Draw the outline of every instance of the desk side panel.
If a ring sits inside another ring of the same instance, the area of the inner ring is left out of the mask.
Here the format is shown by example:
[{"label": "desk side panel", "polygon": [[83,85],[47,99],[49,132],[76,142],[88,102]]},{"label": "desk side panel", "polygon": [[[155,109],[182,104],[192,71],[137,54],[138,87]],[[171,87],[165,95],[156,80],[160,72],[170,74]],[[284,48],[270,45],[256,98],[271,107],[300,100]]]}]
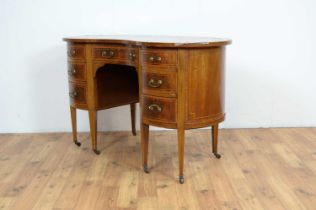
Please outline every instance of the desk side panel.
[{"label": "desk side panel", "polygon": [[185,128],[193,128],[209,126],[220,122],[224,120],[225,113],[224,112],[225,74],[224,70],[225,52],[225,47],[214,47],[210,48],[191,49],[187,50],[187,66],[185,74],[185,122]]}]

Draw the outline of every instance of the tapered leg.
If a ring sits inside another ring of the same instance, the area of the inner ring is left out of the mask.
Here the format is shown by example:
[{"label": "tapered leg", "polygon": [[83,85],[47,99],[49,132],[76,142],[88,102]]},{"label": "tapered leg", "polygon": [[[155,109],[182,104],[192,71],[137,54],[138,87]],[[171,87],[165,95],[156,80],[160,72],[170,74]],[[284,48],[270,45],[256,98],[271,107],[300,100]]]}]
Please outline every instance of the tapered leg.
[{"label": "tapered leg", "polygon": [[212,125],[212,151],[215,156],[215,157],[219,159],[222,156],[217,152],[218,138],[218,124],[214,125]]},{"label": "tapered leg", "polygon": [[180,128],[176,131],[178,131],[178,151],[179,167],[179,181],[182,185],[184,182],[184,171],[183,173],[184,167],[184,136],[185,132],[183,128]]},{"label": "tapered leg", "polygon": [[141,140],[142,154],[143,168],[146,173],[149,173],[148,164],[148,153],[149,135],[149,125],[142,123],[141,124]]},{"label": "tapered leg", "polygon": [[97,150],[97,111],[89,111],[90,130],[91,138],[92,148],[95,153],[99,155],[101,151]]},{"label": "tapered leg", "polygon": [[136,119],[135,115],[136,109],[136,103],[131,103],[133,104],[130,104],[131,117],[131,121],[132,131],[133,135],[136,136],[136,128],[135,123]]},{"label": "tapered leg", "polygon": [[76,108],[75,108],[71,106],[70,107],[71,117],[72,125],[72,129],[73,141],[77,146],[81,146],[81,143],[77,141],[77,127],[76,112]]}]

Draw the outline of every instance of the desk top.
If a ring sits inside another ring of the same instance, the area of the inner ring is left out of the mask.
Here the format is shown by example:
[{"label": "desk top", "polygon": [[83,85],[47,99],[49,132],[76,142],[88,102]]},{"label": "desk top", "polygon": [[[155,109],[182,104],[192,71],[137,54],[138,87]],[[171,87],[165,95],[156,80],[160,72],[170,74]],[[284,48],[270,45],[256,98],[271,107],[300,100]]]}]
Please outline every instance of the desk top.
[{"label": "desk top", "polygon": [[141,46],[152,47],[170,47],[181,48],[200,47],[204,47],[221,46],[226,45],[231,43],[231,40],[227,39],[216,38],[210,37],[197,37],[175,36],[150,36],[128,35],[85,35],[87,36],[67,37],[62,40],[67,42],[76,43],[92,43],[115,44],[121,44]]}]

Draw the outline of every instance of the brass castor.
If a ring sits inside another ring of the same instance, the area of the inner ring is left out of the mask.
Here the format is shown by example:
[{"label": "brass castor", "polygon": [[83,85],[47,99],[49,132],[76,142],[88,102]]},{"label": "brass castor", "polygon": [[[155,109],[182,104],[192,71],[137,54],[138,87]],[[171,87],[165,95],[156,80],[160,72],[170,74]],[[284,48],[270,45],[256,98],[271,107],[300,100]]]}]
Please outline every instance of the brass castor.
[{"label": "brass castor", "polygon": [[181,175],[179,177],[179,183],[182,184],[184,183],[184,177],[185,176]]},{"label": "brass castor", "polygon": [[147,165],[145,165],[144,164],[143,169],[145,173],[149,173],[149,170]]},{"label": "brass castor", "polygon": [[216,158],[219,159],[221,158],[221,155],[218,153],[213,153]]},{"label": "brass castor", "polygon": [[93,149],[94,153],[98,155],[100,154],[100,151],[96,149]]},{"label": "brass castor", "polygon": [[76,140],[74,140],[74,142],[79,148],[81,145],[81,143]]}]

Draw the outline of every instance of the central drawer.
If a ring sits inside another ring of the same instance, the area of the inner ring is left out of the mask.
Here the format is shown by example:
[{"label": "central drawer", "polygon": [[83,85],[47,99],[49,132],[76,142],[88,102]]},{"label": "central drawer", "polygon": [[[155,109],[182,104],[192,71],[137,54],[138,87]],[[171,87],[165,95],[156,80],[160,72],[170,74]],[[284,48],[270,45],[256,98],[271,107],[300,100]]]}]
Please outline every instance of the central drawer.
[{"label": "central drawer", "polygon": [[98,60],[113,60],[133,62],[137,62],[137,52],[135,49],[126,47],[105,46],[104,46],[97,46],[93,48],[92,53],[93,59]]},{"label": "central drawer", "polygon": [[142,101],[143,99],[142,109],[143,117],[148,119],[150,120],[154,120],[160,122],[175,123],[176,121],[176,116],[177,104],[176,99],[172,98],[153,97],[149,96],[143,96]]}]

